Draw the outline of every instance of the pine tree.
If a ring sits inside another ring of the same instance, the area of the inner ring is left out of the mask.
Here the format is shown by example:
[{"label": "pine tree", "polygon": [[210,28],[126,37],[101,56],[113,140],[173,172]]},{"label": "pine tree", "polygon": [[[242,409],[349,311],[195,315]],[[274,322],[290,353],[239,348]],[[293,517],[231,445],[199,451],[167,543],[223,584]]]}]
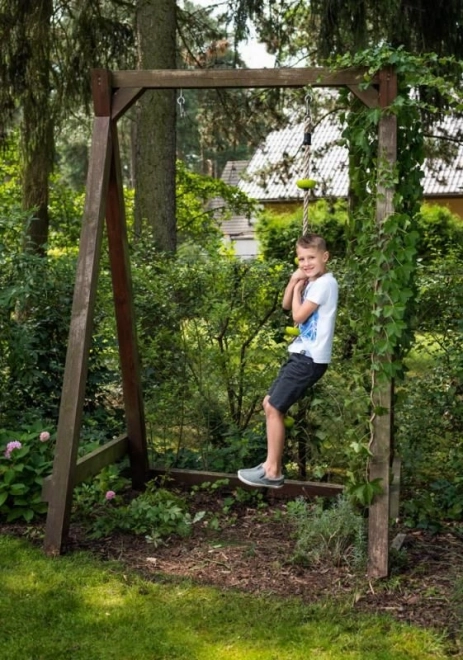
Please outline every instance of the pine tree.
[{"label": "pine tree", "polygon": [[11,125],[19,125],[21,138],[22,182],[22,205],[32,218],[25,231],[25,248],[43,255],[49,232],[48,197],[49,178],[53,168],[55,134],[67,114],[90,102],[90,68],[117,65],[126,66],[128,53],[133,53],[133,33],[120,11],[118,0],[108,4],[105,0],[54,2],[50,0],[2,0],[0,8],[0,136],[5,135]]}]

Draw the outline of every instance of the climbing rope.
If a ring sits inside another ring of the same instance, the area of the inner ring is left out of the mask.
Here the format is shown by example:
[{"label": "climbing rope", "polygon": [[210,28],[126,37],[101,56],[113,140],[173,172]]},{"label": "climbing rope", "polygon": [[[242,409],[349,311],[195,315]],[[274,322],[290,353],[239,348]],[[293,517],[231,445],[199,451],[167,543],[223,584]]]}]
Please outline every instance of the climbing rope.
[{"label": "climbing rope", "polygon": [[[311,154],[312,132],[313,128],[312,121],[311,103],[314,97],[311,90],[305,95],[306,111],[304,125],[304,133],[303,146],[304,150],[303,165],[303,171],[304,179],[310,180],[310,160]],[[309,210],[310,188],[305,188],[304,191],[303,214],[303,221],[302,234],[305,235],[308,233],[309,223]]]},{"label": "climbing rope", "polygon": [[305,96],[306,109],[304,125],[303,154],[303,178],[296,182],[298,187],[304,190],[303,209],[303,219],[302,234],[307,235],[309,228],[309,206],[311,194],[311,190],[316,186],[316,182],[310,178],[310,171],[311,149],[313,125],[312,120],[311,104],[313,100],[313,93],[310,89]]}]

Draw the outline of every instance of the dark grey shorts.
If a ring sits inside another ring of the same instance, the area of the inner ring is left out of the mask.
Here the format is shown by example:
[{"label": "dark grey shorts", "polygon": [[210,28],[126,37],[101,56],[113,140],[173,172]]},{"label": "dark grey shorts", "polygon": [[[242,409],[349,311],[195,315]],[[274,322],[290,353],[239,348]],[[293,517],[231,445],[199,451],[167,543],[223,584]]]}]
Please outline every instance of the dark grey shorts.
[{"label": "dark grey shorts", "polygon": [[282,366],[276,378],[272,384],[268,392],[270,396],[270,404],[282,413],[286,413],[290,407],[302,397],[306,391],[318,381],[323,375],[327,369],[328,365],[315,363],[311,358],[299,353],[290,353],[287,361]]}]

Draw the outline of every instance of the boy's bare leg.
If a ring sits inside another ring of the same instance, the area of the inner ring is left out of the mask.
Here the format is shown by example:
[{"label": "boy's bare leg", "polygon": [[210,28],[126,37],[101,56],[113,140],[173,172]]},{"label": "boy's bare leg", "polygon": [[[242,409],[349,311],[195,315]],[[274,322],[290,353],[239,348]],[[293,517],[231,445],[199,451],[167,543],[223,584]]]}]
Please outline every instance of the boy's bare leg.
[{"label": "boy's bare leg", "polygon": [[285,437],[284,414],[279,411],[269,403],[269,398],[268,394],[263,401],[263,405],[266,417],[267,445],[267,457],[263,465],[266,477],[271,478],[279,478],[282,474],[282,460],[284,447]]}]

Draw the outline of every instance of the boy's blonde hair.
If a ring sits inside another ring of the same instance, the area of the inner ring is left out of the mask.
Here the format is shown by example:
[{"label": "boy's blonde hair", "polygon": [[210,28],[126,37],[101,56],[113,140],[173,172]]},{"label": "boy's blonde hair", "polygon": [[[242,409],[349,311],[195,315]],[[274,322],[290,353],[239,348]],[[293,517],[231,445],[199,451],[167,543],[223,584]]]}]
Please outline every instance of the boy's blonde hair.
[{"label": "boy's blonde hair", "polygon": [[300,237],[297,241],[296,246],[303,248],[314,248],[322,252],[327,252],[327,247],[326,242],[324,238],[316,234],[307,234]]}]

